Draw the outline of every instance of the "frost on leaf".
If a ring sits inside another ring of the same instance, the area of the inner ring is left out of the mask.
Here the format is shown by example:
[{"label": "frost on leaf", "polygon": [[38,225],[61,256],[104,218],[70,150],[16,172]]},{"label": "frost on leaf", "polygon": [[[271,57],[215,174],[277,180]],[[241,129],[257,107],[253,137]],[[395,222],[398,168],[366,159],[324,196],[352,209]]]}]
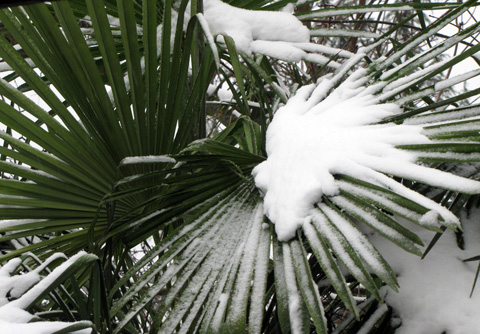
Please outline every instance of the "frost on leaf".
[{"label": "frost on leaf", "polygon": [[367,77],[365,70],[358,70],[337,88],[333,88],[334,82],[331,78],[324,78],[319,84],[302,87],[275,115],[268,129],[266,146],[268,159],[253,170],[256,185],[264,194],[264,212],[274,224],[279,240],[286,241],[294,237],[295,231],[311,218],[314,205],[322,201],[322,196],[336,196],[339,190],[334,175],[341,174],[382,186],[416,202],[428,209],[433,210],[423,219],[432,225],[438,215],[448,224],[453,225],[459,224],[457,218],[447,210],[436,203],[406,188],[386,175],[397,176],[447,188],[463,182],[463,186],[480,189],[477,182],[468,180],[424,166],[416,165],[416,154],[396,147],[402,145],[427,144],[431,142],[422,132],[424,128],[420,125],[400,125],[395,123],[379,124],[384,118],[401,112],[401,107],[392,103],[379,103],[377,98],[366,85]]}]

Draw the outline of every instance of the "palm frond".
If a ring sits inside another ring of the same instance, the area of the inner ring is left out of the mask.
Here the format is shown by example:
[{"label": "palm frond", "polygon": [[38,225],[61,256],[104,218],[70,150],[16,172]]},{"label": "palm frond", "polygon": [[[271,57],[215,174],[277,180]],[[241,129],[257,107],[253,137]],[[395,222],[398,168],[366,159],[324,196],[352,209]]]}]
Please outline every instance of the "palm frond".
[{"label": "palm frond", "polygon": [[[266,33],[250,36],[246,43],[234,30],[219,31],[207,8],[201,15],[201,6],[187,12],[188,1],[115,1],[57,2],[0,10],[0,19],[13,40],[0,39],[0,56],[10,72],[0,82],[0,122],[3,126],[0,151],[0,243],[11,248],[2,252],[1,262],[18,263],[13,258],[30,251],[46,262],[56,251],[72,256],[85,248],[99,257],[103,266],[67,271],[73,283],[64,287],[82,300],[73,321],[88,318],[93,322],[74,324],[117,333],[160,332],[324,332],[361,329],[354,319],[374,319],[362,328],[365,332],[386,315],[388,308],[373,301],[383,299],[382,286],[398,289],[397,276],[363,231],[373,230],[406,251],[421,256],[422,240],[397,218],[403,218],[433,231],[461,228],[456,212],[480,192],[478,173],[457,173],[447,166],[478,162],[478,105],[458,106],[460,102],[480,93],[479,89],[434,100],[438,93],[480,75],[479,70],[447,80],[442,74],[479,51],[476,43],[461,54],[437,61],[447,50],[479,32],[478,22],[437,43],[432,38],[477,2],[391,4],[319,9],[307,1],[306,12],[296,14],[304,25],[290,14],[264,12],[286,6],[288,1],[229,1],[233,6],[260,11],[226,8],[249,22],[254,17],[268,17],[261,28],[269,29],[274,17],[289,20],[302,38],[272,38]],[[417,11],[385,30],[312,28],[308,37],[308,25],[318,19],[409,10]],[[417,32],[404,41],[396,42],[384,59],[376,57],[376,51],[391,40],[410,20],[427,10],[449,10],[441,17]],[[314,43],[333,36],[373,42],[357,51]],[[217,91],[228,85],[232,95],[231,101],[214,101],[207,97],[210,83]],[[222,119],[222,131],[206,140],[208,117]],[[361,285],[374,297],[358,302],[353,290]],[[341,308],[351,315],[334,323],[334,313]],[[140,243],[147,247],[139,259],[132,252]],[[26,91],[38,95],[41,106],[25,95]],[[79,286],[88,286],[88,300],[81,296]],[[431,188],[440,188],[436,196],[424,196]],[[11,85],[18,77],[24,81],[19,89]],[[80,28],[79,20],[88,20],[89,28]],[[304,185],[310,192],[297,193]],[[293,149],[278,153],[278,147]]]}]

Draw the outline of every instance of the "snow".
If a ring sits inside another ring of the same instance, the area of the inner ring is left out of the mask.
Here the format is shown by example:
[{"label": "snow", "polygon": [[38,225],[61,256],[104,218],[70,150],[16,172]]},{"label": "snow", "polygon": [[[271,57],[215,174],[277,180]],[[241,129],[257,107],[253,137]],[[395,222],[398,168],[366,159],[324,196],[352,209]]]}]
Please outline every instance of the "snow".
[{"label": "snow", "polygon": [[433,63],[429,64],[424,68],[408,75],[398,78],[390,83],[384,87],[383,91],[388,93],[392,91],[396,91],[399,87],[402,89],[407,86],[414,82],[418,82],[423,77],[429,74],[433,71],[446,64],[450,59],[442,61],[437,61]]},{"label": "snow", "polygon": [[252,274],[255,264],[256,256],[261,234],[263,221],[263,209],[261,204],[255,211],[255,216],[253,217],[253,223],[244,247],[243,254],[238,273],[236,278],[237,282],[234,296],[232,296],[230,302],[231,306],[230,307],[232,311],[228,316],[235,320],[240,319],[244,308],[245,299],[244,296],[247,295],[251,287]]},{"label": "snow", "polygon": [[[471,214],[471,219],[462,220],[464,229],[465,247],[464,251],[458,248],[455,235],[452,231],[447,230],[423,260],[418,257],[405,252],[398,251],[385,240],[377,235],[369,237],[397,273],[400,286],[398,294],[389,290],[386,299],[387,303],[401,319],[402,323],[401,327],[396,330],[395,334],[404,334],[413,333],[420,334],[441,333],[445,331],[450,334],[458,334],[477,333],[480,326],[480,318],[477,313],[480,303],[480,293],[478,285],[471,298],[469,297],[473,283],[478,262],[463,262],[463,260],[480,254],[480,246],[478,242],[480,235],[477,218],[480,213],[478,209]],[[428,245],[434,234],[432,232],[410,226]]]},{"label": "snow", "polygon": [[156,156],[152,155],[148,156],[125,157],[120,163],[120,166],[122,166],[130,164],[151,163],[174,163],[177,161],[176,160],[170,157],[161,155]]},{"label": "snow", "polygon": [[233,94],[228,86],[227,88],[222,87],[218,90],[217,94],[220,101],[231,101],[233,98]]},{"label": "snow", "polygon": [[[260,240],[256,256],[255,271],[252,287],[250,312],[249,313],[249,329],[253,333],[260,333],[261,331],[262,325],[265,295],[267,284],[268,264],[270,253],[271,241],[269,229],[269,225],[263,222],[261,226],[262,231],[260,233]],[[261,214],[262,220],[263,218],[263,214]]]},{"label": "snow", "polygon": [[435,210],[431,210],[429,211],[421,217],[420,222],[425,225],[436,225],[438,224],[439,216],[438,212],[434,211]]},{"label": "snow", "polygon": [[[386,222],[386,216],[380,221],[375,215],[370,212],[374,209],[367,208],[366,210],[372,210],[369,212],[343,197],[338,196],[333,198],[332,197],[332,202],[355,216],[355,218],[360,217],[361,220],[371,228],[379,233],[395,242],[400,246],[407,250],[421,256],[420,251],[414,245],[413,241],[404,236],[400,231],[405,231],[398,226],[400,225],[388,224]],[[309,224],[305,224],[302,228],[306,234],[306,227]]]},{"label": "snow", "polygon": [[[424,80],[424,77],[443,65],[449,61],[447,60],[430,64],[423,69],[408,75],[399,78],[386,85],[383,89],[383,94],[378,97],[382,101],[386,100],[402,92],[406,89],[414,84],[417,84]],[[413,95],[409,95],[410,98]]]},{"label": "snow", "polygon": [[[381,159],[377,157],[369,157],[369,160],[362,161],[363,165],[386,174],[393,174],[406,179],[415,180],[441,188],[454,190],[460,192],[471,194],[476,194],[480,192],[480,183],[451,174],[435,169],[396,160]],[[415,152],[412,156],[416,156]],[[420,157],[423,153],[419,153]]]},{"label": "snow", "polygon": [[288,292],[288,307],[291,329],[292,333],[297,334],[307,332],[303,325],[301,309],[303,305],[303,301],[298,288],[296,280],[295,273],[292,261],[292,256],[289,245],[285,242],[282,246],[284,257],[284,261],[285,279]]},{"label": "snow", "polygon": [[285,12],[254,11],[237,8],[229,5],[219,0],[204,0],[204,14],[205,18],[208,23],[212,35],[226,34],[233,38],[238,49],[250,55],[252,51],[251,43],[256,40],[294,42],[308,42],[310,38],[309,30],[293,15]]},{"label": "snow", "polygon": [[343,243],[344,238],[339,232],[332,227],[332,225],[324,215],[320,214],[320,212],[313,212],[313,217],[312,221],[317,231],[328,240],[333,251],[338,258],[348,267],[351,274],[355,276],[359,281],[367,281],[368,279],[365,272],[356,264],[352,254],[345,250],[343,246],[344,242]]},{"label": "snow", "polygon": [[[51,284],[66,270],[78,259],[87,254],[84,252],[79,252],[78,254],[72,257],[61,265],[53,270],[50,274],[29,290],[21,297],[9,303],[9,305],[23,309],[27,307]],[[57,257],[60,255],[55,254],[51,256]],[[93,254],[89,256],[94,256]]]},{"label": "snow", "polygon": [[222,293],[218,299],[218,304],[216,312],[212,321],[212,329],[216,331],[220,330],[220,325],[226,309],[228,304],[229,295],[226,293]]},{"label": "snow", "polygon": [[297,43],[291,43],[279,41],[261,41],[257,40],[250,43],[251,51],[289,62],[299,62],[303,60],[314,62],[321,65],[326,65],[335,69],[340,67],[340,64],[322,55],[307,53],[297,46]]},{"label": "snow", "polygon": [[[458,115],[460,120],[450,120],[446,117],[444,121],[434,124],[425,127],[424,133],[430,136],[435,136],[452,133],[466,131],[471,131],[475,129],[473,126],[478,125],[480,119],[478,116],[468,117],[461,117],[466,116],[470,113],[479,113],[475,109],[471,110],[466,109],[466,113],[456,111],[451,114],[462,113]],[[425,116],[434,116],[430,118],[425,117],[421,120],[426,122],[433,121],[438,121],[444,117],[441,116],[446,116],[448,115],[441,115],[436,115],[428,114]]]},{"label": "snow", "polygon": [[210,31],[210,29],[208,23],[203,14],[200,13],[196,14],[196,15],[198,19],[200,25],[201,25],[209,45],[212,50],[215,60],[218,69],[220,66],[220,61],[216,44],[213,36]]},{"label": "snow", "polygon": [[[25,165],[22,165],[14,163],[7,161],[2,161],[2,164],[6,165],[11,167],[11,169],[14,169],[27,172],[26,174],[32,175],[34,177],[37,176],[43,178],[45,177],[51,179],[60,181],[62,180],[45,172],[40,170],[36,170],[29,167]],[[31,178],[33,178],[32,177],[28,177]]]},{"label": "snow", "polygon": [[[396,104],[379,104],[363,85],[362,74],[348,80],[330,94],[334,81],[327,77],[317,86],[305,86],[277,112],[267,134],[268,159],[254,170],[255,183],[265,194],[265,213],[275,225],[279,240],[286,241],[292,238],[299,227],[309,225],[313,215],[315,225],[335,240],[331,227],[321,226],[320,218],[313,213],[313,206],[321,200],[323,195],[334,196],[339,193],[339,184],[333,175],[342,173],[373,181],[419,202],[430,211],[414,217],[423,225],[438,227],[441,217],[453,225],[457,224],[455,217],[433,203],[414,195],[393,180],[380,173],[415,179],[433,185],[476,194],[480,191],[478,183],[415,164],[417,154],[396,149],[396,145],[430,143],[421,125],[374,125],[377,121],[401,111]],[[399,294],[388,293],[387,301],[403,319],[403,325],[396,333],[426,333],[447,331],[451,333],[474,333],[479,328],[480,322],[472,310],[477,310],[480,300],[478,290],[471,300],[468,296],[474,275],[476,263],[464,263],[458,260],[479,254],[480,249],[461,251],[456,247],[454,236],[448,231],[424,262],[398,250],[382,238],[372,237],[376,244],[399,272],[399,280],[402,287]],[[291,62],[307,59],[336,68],[340,65],[320,55],[312,55],[307,52],[322,52],[333,56],[339,50],[318,45],[316,49],[309,42],[309,33],[299,20],[289,13],[250,11],[233,7],[218,0],[204,0],[205,16],[197,14],[211,48],[215,50],[214,35],[227,34],[234,38],[238,49],[248,54],[255,52]],[[25,304],[0,300],[0,332],[50,333],[70,325],[65,323],[41,322],[26,324],[33,316],[19,307]],[[20,263],[16,258],[0,269],[0,299],[7,288],[11,296],[32,300],[21,296],[41,279],[38,270],[16,277],[14,282],[10,275]],[[297,287],[289,248],[284,243],[286,283],[291,290],[289,310],[292,320],[293,331],[302,331],[299,311],[301,300]],[[363,255],[371,255],[368,263],[377,263],[375,255],[355,228],[344,223],[339,215],[324,205],[320,205],[334,224]],[[139,163],[176,163],[172,158],[161,156],[125,158],[120,165]],[[260,215],[256,215],[257,226],[245,250],[246,254],[253,255],[253,250],[267,224],[260,224]],[[437,91],[478,74],[478,71],[435,84]],[[370,326],[387,311],[386,305],[381,305],[359,333],[368,332]],[[232,95],[228,89],[219,89],[218,94],[221,101],[231,101]],[[218,299],[220,309],[226,308],[229,295],[222,293]],[[249,256],[242,264],[242,273],[250,273],[254,263],[248,262]],[[473,235],[477,241],[480,235],[470,227],[466,236],[473,241]],[[413,79],[413,75],[404,82],[396,81],[389,86],[393,90]],[[418,232],[428,244],[427,232],[422,230]],[[355,56],[344,51],[339,56],[350,58]],[[321,30],[313,33],[332,34],[332,30]],[[3,227],[12,226],[20,221],[9,221]],[[393,10],[412,9],[406,5]],[[337,11],[338,16],[351,13]],[[333,31],[337,37],[343,31]],[[387,232],[395,236],[395,229]],[[383,270],[380,263],[376,270]],[[42,289],[35,286],[31,291]],[[298,0],[297,5],[307,1]],[[41,286],[48,283],[45,278]],[[426,73],[419,73],[417,78]]]},{"label": "snow", "polygon": [[348,51],[347,50],[339,49],[325,45],[310,43],[290,43],[293,45],[305,51],[312,52],[318,52],[333,56],[337,56],[346,58],[350,58],[354,56],[355,54]]},{"label": "snow", "polygon": [[22,323],[26,323],[32,320],[34,317],[33,315],[24,310],[13,307],[9,305],[5,305],[0,308],[1,312],[0,313],[0,328],[3,332],[2,322],[7,322],[13,324]]},{"label": "snow", "polygon": [[438,91],[449,88],[457,84],[465,81],[476,76],[480,75],[480,69],[476,69],[478,70],[474,70],[466,72],[445,80],[439,82],[435,84],[435,90]]},{"label": "snow", "polygon": [[338,189],[334,181],[333,174],[340,169],[345,170],[360,157],[368,160],[369,156],[398,158],[408,156],[408,152],[400,152],[392,146],[404,141],[427,142],[427,138],[420,134],[422,128],[411,126],[384,126],[368,125],[400,111],[399,107],[393,104],[376,105],[372,96],[361,94],[365,89],[351,78],[343,83],[326,98],[322,100],[328,93],[331,83],[327,78],[317,87],[311,85],[300,88],[295,96],[289,100],[285,106],[278,110],[267,131],[267,142],[266,146],[268,159],[253,170],[256,185],[265,195],[265,213],[274,224],[279,240],[286,241],[294,236],[296,229],[300,227],[310,214],[313,205],[321,200],[322,195],[332,196],[338,194]]},{"label": "snow", "polygon": [[[59,258],[66,259],[65,255],[61,253],[55,253],[46,260],[39,266],[33,270],[22,274],[12,275],[22,263],[21,258],[15,258],[9,261],[0,268],[0,333],[17,333],[47,334],[61,330],[75,324],[91,325],[89,321],[72,323],[66,322],[30,322],[37,317],[26,310],[36,298],[44,292],[46,288],[50,285],[79,258],[87,254],[84,252],[80,252],[56,268],[44,278],[42,279],[40,275],[49,264]],[[71,333],[92,333],[92,328],[75,331]],[[11,302],[10,298],[15,298]]]},{"label": "snow", "polygon": [[[75,323],[49,322],[43,322],[21,323],[10,323],[1,319],[0,320],[0,330],[4,333],[17,333],[40,334],[50,334],[61,330],[70,326]],[[91,328],[84,329],[75,331],[69,331],[69,333],[76,334],[89,334],[93,332]],[[89,325],[90,325],[89,321],[84,323]],[[75,324],[82,323],[80,322],[76,322]]]},{"label": "snow", "polygon": [[298,6],[302,4],[304,4],[308,2],[308,0],[297,0],[296,2],[296,6]]},{"label": "snow", "polygon": [[[461,41],[466,38],[464,31],[460,31],[459,33],[452,37],[445,40],[433,49],[428,49],[397,66],[383,73],[380,77],[382,80],[393,76],[397,72],[410,66],[418,65],[422,65],[429,60],[433,59],[434,57],[443,53]],[[441,30],[446,25],[452,21],[447,20],[437,26],[432,26],[424,36],[420,36],[408,44],[411,45],[402,49],[395,53],[395,56],[391,56],[384,60],[381,65],[385,68],[391,65],[412,48],[424,41],[426,37],[429,37]],[[458,16],[469,9],[466,7],[455,14]],[[480,31],[480,25],[471,33],[473,34]]]},{"label": "snow", "polygon": [[37,271],[32,271],[32,272],[22,275],[18,276],[14,278],[15,282],[13,286],[10,291],[10,296],[14,298],[18,298],[22,296],[29,288],[38,282],[41,278]]},{"label": "snow", "polygon": [[[357,172],[353,167],[349,176],[358,177],[363,177],[365,180],[374,184],[378,184],[411,201],[423,206],[424,208],[438,212],[444,220],[441,224],[455,228],[459,226],[458,218],[445,207],[397,182],[391,178],[383,174],[374,171],[368,168],[364,167]],[[350,185],[342,181],[337,181],[341,188],[354,194],[360,194],[372,199],[382,204],[387,208],[414,222],[420,224],[428,229],[435,230],[439,229],[439,222],[431,226],[432,221],[427,219],[422,219],[422,216],[417,213],[395,203],[381,194],[370,193],[361,187]],[[429,173],[430,168],[426,168],[424,173]]]},{"label": "snow", "polygon": [[313,36],[339,37],[356,37],[375,38],[379,38],[382,36],[381,35],[364,31],[347,30],[331,29],[321,28],[317,28],[319,29],[312,29],[309,33]]},{"label": "snow", "polygon": [[[428,133],[434,134],[440,129],[439,133],[444,130],[437,125],[443,125],[449,123],[455,123],[461,120],[465,121],[466,120],[472,121],[479,120],[478,116],[480,113],[480,108],[477,104],[472,106],[455,109],[455,113],[450,109],[424,114],[410,118],[404,121],[404,124],[426,124],[430,123],[431,126],[425,128]],[[459,124],[463,124],[460,121]]]},{"label": "snow", "polygon": [[253,52],[267,55],[272,57],[281,59],[286,61],[297,62],[301,61],[307,54],[306,52],[286,42],[259,41],[253,41],[249,44]]},{"label": "snow", "polygon": [[388,310],[388,306],[385,304],[381,304],[370,317],[364,324],[357,333],[358,334],[366,334],[371,333],[371,332],[375,325]]},{"label": "snow", "polygon": [[[401,113],[401,108],[395,103],[380,104],[378,98],[369,93],[379,89],[365,87],[367,72],[363,70],[358,70],[336,88],[333,88],[339,77],[349,66],[349,62],[355,63],[357,55],[346,62],[343,69],[333,77],[324,77],[317,86],[311,85],[302,87],[275,115],[267,131],[266,146],[268,159],[256,167],[252,171],[256,185],[264,195],[265,213],[274,224],[279,241],[287,241],[294,237],[296,230],[311,219],[313,206],[321,201],[322,196],[336,196],[339,190],[333,175],[343,174],[378,184],[418,203],[428,209],[436,212],[445,220],[441,223],[454,227],[458,225],[458,220],[448,210],[423,196],[408,189],[388,176],[391,175],[422,182],[434,186],[471,194],[480,193],[480,182],[467,179],[424,166],[415,163],[422,154],[396,148],[403,145],[427,144],[433,142],[425,135],[422,125],[375,124],[386,117]],[[420,223],[433,224],[432,214],[423,218]]]},{"label": "snow", "polygon": [[299,15],[299,19],[306,20],[325,17],[330,17],[340,15],[350,15],[360,13],[380,12],[385,10],[392,11],[407,11],[413,9],[409,6],[405,6],[387,7],[377,6],[379,7],[361,8],[361,7],[353,9],[335,9],[329,8],[325,10],[316,11],[306,14]]},{"label": "snow", "polygon": [[[353,313],[349,313],[344,319],[346,319],[344,321],[340,323],[338,327],[336,327],[332,334],[342,334],[344,329],[353,321],[354,317]],[[369,297],[369,298],[357,305],[359,309],[359,310],[363,310],[366,306],[370,305],[370,304],[377,299],[373,295]],[[383,299],[384,295],[381,295],[382,299]]]},{"label": "snow", "polygon": [[304,231],[310,245],[320,254],[319,259],[321,261],[323,260],[322,264],[322,268],[328,277],[329,281],[335,284],[340,284],[344,282],[344,280],[341,280],[335,283],[334,281],[337,277],[335,270],[332,267],[329,262],[322,259],[328,259],[328,256],[321,244],[316,232],[310,223],[304,225]]},{"label": "snow", "polygon": [[390,281],[390,275],[384,264],[383,260],[376,250],[372,246],[370,242],[366,239],[365,235],[356,228],[350,220],[344,218],[338,213],[324,204],[320,204],[320,208],[324,213],[345,237],[354,250],[359,254],[361,254],[363,261],[366,262],[375,273],[386,282]]}]

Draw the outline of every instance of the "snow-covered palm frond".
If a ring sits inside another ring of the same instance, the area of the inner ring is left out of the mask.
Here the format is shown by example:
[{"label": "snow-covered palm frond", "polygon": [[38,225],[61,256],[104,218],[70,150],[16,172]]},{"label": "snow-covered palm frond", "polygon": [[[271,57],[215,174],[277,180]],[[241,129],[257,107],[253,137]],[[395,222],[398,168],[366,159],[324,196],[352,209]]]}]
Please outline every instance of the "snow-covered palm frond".
[{"label": "snow-covered palm frond", "polygon": [[[288,1],[231,1],[207,0],[189,8],[188,1],[73,1],[0,11],[0,19],[14,40],[0,39],[0,57],[13,71],[0,82],[0,121],[7,131],[1,132],[0,163],[0,241],[5,247],[2,262],[31,250],[45,259],[58,250],[70,257],[85,248],[103,260],[101,272],[87,268],[76,276],[91,299],[79,306],[80,314],[75,320],[91,318],[97,329],[119,333],[156,332],[312,332],[324,333],[360,327],[354,321],[375,314],[363,329],[366,333],[386,311],[386,306],[375,307],[384,295],[378,288],[385,283],[396,291],[398,284],[395,273],[363,232],[372,230],[407,251],[420,256],[422,240],[404,224],[402,218],[434,231],[460,228],[458,218],[446,208],[448,197],[425,196],[423,189],[440,188],[452,193],[478,194],[480,189],[476,173],[455,173],[438,163],[478,162],[479,106],[457,106],[458,102],[480,93],[478,89],[443,99],[439,92],[477,76],[479,71],[446,79],[441,74],[479,50],[475,43],[460,55],[439,60],[438,56],[480,30],[476,23],[447,39],[431,41],[441,29],[464,13],[475,1],[458,4],[395,4],[317,9],[312,1],[299,1],[308,13],[264,12],[286,6]],[[307,28],[318,19],[411,10],[417,11],[399,23],[382,30]],[[425,9],[450,9],[446,14],[407,40],[395,43],[382,58],[375,52],[393,39],[396,32]],[[316,43],[333,35],[370,44],[356,51]],[[204,102],[211,83],[217,92],[227,84],[233,99]],[[209,118],[220,118],[225,124],[217,135],[205,140],[205,124]],[[45,104],[38,106],[21,91],[34,91]],[[373,298],[355,297],[353,289],[368,289]],[[347,309],[351,315],[334,322],[335,312]],[[18,90],[10,82],[19,75],[25,81]],[[79,28],[78,17],[89,22],[88,29]],[[144,246],[139,257],[133,253],[139,244]],[[74,282],[64,288],[79,292]],[[99,298],[108,312],[99,312]]]},{"label": "snow-covered palm frond", "polygon": [[[335,78],[325,78],[316,86],[303,86],[288,103],[276,113],[267,133],[267,160],[255,168],[254,173],[257,186],[264,192],[267,216],[276,224],[277,234],[280,240],[286,241],[292,238],[297,230],[311,214],[310,211],[323,195],[330,197],[339,195],[340,190],[333,176],[340,174],[370,182],[393,191],[421,204],[430,210],[437,211],[447,225],[453,226],[458,225],[457,219],[438,204],[426,199],[422,201],[418,196],[410,192],[399,183],[384,177],[381,173],[466,193],[474,194],[480,192],[480,183],[415,164],[422,153],[413,153],[415,148],[423,148],[428,156],[431,147],[438,147],[437,143],[426,136],[421,126],[390,123],[382,123],[383,119],[401,113],[401,108],[396,103],[380,104],[377,96],[371,94],[372,90],[366,87],[368,80],[367,71],[359,70],[334,89]],[[440,151],[431,153],[440,157]],[[474,158],[474,154],[464,158]]]},{"label": "snow-covered palm frond", "polygon": [[[70,322],[62,321],[52,322],[45,319],[55,317],[59,308],[69,308],[60,295],[68,291],[61,285],[74,274],[98,259],[96,256],[82,252],[68,259],[61,253],[54,254],[43,262],[31,253],[22,259],[18,258],[13,259],[4,264],[0,269],[0,328],[5,332],[51,333],[55,332],[84,333],[92,333],[95,324],[89,321],[76,321],[74,314],[78,309],[78,304],[85,302],[80,298],[76,300],[77,305],[71,305],[69,310],[71,317]],[[48,305],[46,312],[35,312],[35,308],[41,304]],[[53,270],[48,267],[59,260],[67,260]],[[77,291],[80,296],[82,291]],[[34,270],[30,267],[34,265]]]},{"label": "snow-covered palm frond", "polygon": [[[390,176],[422,183],[461,193],[480,194],[480,182],[468,179],[422,165],[416,162],[437,160],[476,161],[478,152],[473,143],[447,142],[438,140],[430,134],[429,128],[418,121],[401,124],[385,121],[403,113],[400,103],[382,103],[384,95],[394,96],[390,86],[377,82],[369,85],[370,76],[367,69],[360,69],[351,74],[335,88],[342,71],[330,77],[325,77],[316,85],[302,87],[276,114],[267,132],[267,160],[253,169],[256,184],[264,194],[265,213],[274,224],[278,238],[284,242],[293,239],[298,229],[302,228],[309,243],[327,275],[336,287],[343,284],[337,274],[340,270],[327,252],[332,252],[366,288],[376,291],[369,272],[374,273],[395,289],[396,281],[392,270],[356,226],[356,222],[361,222],[406,250],[421,255],[415,244],[422,244],[421,240],[386,214],[385,210],[412,221],[426,228],[439,231],[442,225],[455,229],[460,227],[459,219],[443,206],[407,188]],[[436,68],[429,69],[421,70],[424,77]],[[468,75],[458,78],[464,81]],[[348,62],[344,67],[354,65]],[[442,126],[449,126],[451,121]],[[442,128],[441,119],[438,126]]]}]

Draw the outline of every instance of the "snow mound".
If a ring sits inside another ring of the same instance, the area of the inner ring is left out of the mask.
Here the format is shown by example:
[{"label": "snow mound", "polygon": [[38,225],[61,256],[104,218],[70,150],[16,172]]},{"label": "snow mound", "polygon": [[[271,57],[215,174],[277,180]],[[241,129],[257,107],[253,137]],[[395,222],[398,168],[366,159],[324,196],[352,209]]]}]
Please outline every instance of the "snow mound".
[{"label": "snow mound", "polygon": [[[478,262],[463,262],[463,260],[480,254],[478,219],[479,209],[471,214],[471,219],[461,220],[464,228],[465,250],[458,249],[455,234],[447,230],[427,256],[423,260],[414,255],[404,252],[399,252],[384,238],[375,235],[370,239],[398,274],[400,288],[398,293],[390,291],[386,297],[387,304],[393,307],[394,311],[401,319],[402,324],[394,333],[403,334],[411,333],[420,334],[441,333],[445,331],[450,334],[457,334],[478,333],[480,326],[480,318],[477,313],[480,305],[480,293],[478,285],[470,298],[470,294]],[[433,237],[434,233],[412,225],[412,230],[419,235],[427,245]]]},{"label": "snow mound", "polygon": [[234,39],[237,49],[251,55],[252,49],[251,43],[256,40],[271,41],[296,42],[308,42],[310,38],[310,34],[308,30],[296,17],[289,13],[283,12],[261,11],[246,10],[234,7],[219,0],[204,0],[204,15],[209,25],[210,31],[213,35],[222,34],[228,35]]}]

